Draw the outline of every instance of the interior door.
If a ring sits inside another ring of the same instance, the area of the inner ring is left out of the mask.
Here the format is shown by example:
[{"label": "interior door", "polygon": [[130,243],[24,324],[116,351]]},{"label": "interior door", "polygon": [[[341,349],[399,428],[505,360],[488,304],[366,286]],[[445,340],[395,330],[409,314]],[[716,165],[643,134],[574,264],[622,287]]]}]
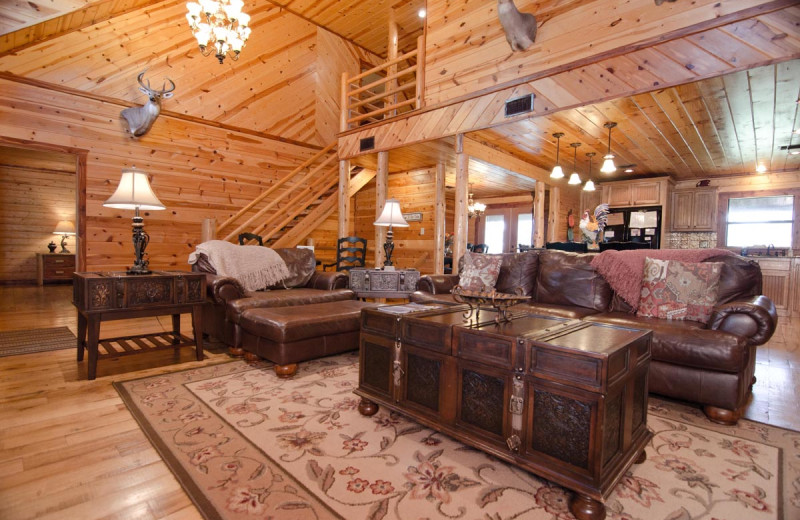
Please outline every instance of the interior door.
[{"label": "interior door", "polygon": [[488,253],[493,254],[511,252],[516,252],[518,244],[531,246],[533,242],[533,231],[534,225],[531,211],[529,207],[520,207],[516,208],[488,208],[483,218],[483,224],[478,232],[482,243],[488,244]]}]

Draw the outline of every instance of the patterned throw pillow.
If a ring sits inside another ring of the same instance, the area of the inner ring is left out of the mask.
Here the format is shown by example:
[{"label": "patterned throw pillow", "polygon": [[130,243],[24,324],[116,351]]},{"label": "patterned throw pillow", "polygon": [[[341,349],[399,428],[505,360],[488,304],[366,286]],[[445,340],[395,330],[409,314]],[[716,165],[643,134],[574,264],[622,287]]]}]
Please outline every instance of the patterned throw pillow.
[{"label": "patterned throw pillow", "polygon": [[697,321],[703,323],[707,323],[718,296],[720,274],[723,264],[712,262],[688,263],[672,260],[657,260],[646,257],[642,284],[640,304],[636,316],[656,317],[665,319]]},{"label": "patterned throw pillow", "polygon": [[468,252],[464,254],[464,268],[459,277],[459,284],[463,289],[473,291],[487,291],[493,289],[498,277],[502,260],[502,255],[475,254]]}]

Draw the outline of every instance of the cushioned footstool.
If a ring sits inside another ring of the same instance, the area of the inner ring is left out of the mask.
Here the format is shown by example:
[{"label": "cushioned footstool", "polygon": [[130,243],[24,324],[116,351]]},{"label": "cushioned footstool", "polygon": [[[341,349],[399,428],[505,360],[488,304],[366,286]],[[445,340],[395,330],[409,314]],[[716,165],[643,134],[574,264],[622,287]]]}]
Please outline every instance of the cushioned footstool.
[{"label": "cushioned footstool", "polygon": [[283,307],[257,308],[244,311],[241,315],[240,321],[241,345],[246,352],[246,359],[264,358],[275,363],[275,373],[281,377],[291,377],[296,371],[299,362],[357,349],[359,345],[360,317],[362,309],[378,306],[379,304],[354,300],[341,301]]}]

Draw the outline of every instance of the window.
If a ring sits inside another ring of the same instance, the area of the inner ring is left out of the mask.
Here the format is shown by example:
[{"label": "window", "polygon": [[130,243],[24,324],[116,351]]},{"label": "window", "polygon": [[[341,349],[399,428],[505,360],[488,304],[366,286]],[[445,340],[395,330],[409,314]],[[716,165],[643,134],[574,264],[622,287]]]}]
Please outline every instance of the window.
[{"label": "window", "polygon": [[772,245],[776,247],[792,247],[792,239],[794,212],[794,196],[788,195],[781,196],[730,198],[728,202],[726,240],[726,246],[735,247],[767,246]]},{"label": "window", "polygon": [[532,245],[533,225],[533,219],[530,212],[517,214],[517,243],[523,245],[530,246]]},{"label": "window", "polygon": [[500,253],[504,251],[504,242],[506,223],[503,213],[498,215],[486,215],[485,220],[485,224],[484,243],[487,244],[489,252],[496,253]]}]

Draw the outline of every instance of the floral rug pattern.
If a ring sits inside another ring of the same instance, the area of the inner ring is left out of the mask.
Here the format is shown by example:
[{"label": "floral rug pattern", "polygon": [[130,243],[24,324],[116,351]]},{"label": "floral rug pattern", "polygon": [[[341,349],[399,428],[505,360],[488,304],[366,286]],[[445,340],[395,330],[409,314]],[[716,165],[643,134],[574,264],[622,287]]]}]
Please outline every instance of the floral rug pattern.
[{"label": "floral rug pattern", "polygon": [[[362,417],[357,410],[359,398],[351,392],[358,384],[357,355],[345,354],[301,364],[298,374],[290,380],[278,379],[268,363],[249,365],[241,361],[114,384],[132,412],[205,518],[238,519],[242,518],[305,519],[331,518],[362,519],[470,519],[495,520],[530,519],[565,520],[573,518],[567,507],[571,492],[400,416],[382,409],[373,417]],[[800,518],[800,433],[743,420],[735,427],[716,426],[693,408],[651,398],[647,424],[656,435],[647,448],[647,461],[633,466],[606,501],[607,518],[624,520],[755,519]]]}]

